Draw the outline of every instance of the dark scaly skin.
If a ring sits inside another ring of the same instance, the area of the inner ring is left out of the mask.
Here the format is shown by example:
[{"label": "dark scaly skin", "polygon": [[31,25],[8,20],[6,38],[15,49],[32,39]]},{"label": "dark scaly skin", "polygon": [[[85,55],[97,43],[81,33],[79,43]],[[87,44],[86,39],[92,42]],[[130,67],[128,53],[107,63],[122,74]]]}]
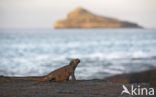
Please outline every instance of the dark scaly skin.
[{"label": "dark scaly skin", "polygon": [[69,80],[70,75],[72,78],[72,80],[76,80],[74,73],[77,66],[80,61],[79,59],[73,59],[69,64],[69,65],[62,67],[54,71],[53,71],[47,75],[46,76],[38,77],[9,77],[7,78],[16,79],[28,80],[41,81],[39,82],[48,81],[54,81],[58,82],[61,81],[65,81]]},{"label": "dark scaly skin", "polygon": [[76,80],[75,77],[74,73],[77,66],[80,61],[79,59],[74,59],[70,61],[72,62],[69,63],[69,65],[65,66],[54,71],[50,73],[42,79],[46,80],[44,81],[56,81],[56,82],[60,81],[69,80],[70,75],[72,78],[72,80]]}]

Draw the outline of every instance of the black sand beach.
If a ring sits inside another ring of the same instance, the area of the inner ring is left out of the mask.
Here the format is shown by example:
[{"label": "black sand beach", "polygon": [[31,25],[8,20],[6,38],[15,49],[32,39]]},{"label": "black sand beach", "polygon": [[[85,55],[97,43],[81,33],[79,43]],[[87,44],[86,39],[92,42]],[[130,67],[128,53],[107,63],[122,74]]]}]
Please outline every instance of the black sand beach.
[{"label": "black sand beach", "polygon": [[[153,96],[148,96],[144,95],[138,96],[132,96],[127,94],[121,95],[122,89],[123,91],[122,87],[123,83],[127,88],[130,88],[133,84],[135,88],[136,87],[139,85],[141,86],[139,87],[144,87],[148,88],[151,87],[155,87],[156,79],[155,80],[156,71],[155,73],[156,70],[150,70],[148,71],[124,75],[117,75],[117,78],[116,76],[107,78],[102,80],[79,80],[75,81],[57,82],[43,82],[29,81],[13,79],[13,76],[11,79],[6,77],[1,76],[0,79],[0,97],[155,97],[155,95]],[[131,79],[135,78],[135,82],[130,82]],[[136,75],[138,78],[132,77],[132,76]],[[148,77],[147,75],[148,73]],[[116,83],[115,81],[116,79]]]}]

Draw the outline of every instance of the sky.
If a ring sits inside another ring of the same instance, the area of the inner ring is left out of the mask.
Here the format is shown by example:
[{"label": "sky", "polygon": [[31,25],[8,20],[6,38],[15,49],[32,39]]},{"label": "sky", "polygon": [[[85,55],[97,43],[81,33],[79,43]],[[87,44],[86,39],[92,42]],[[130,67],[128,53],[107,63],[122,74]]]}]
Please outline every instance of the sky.
[{"label": "sky", "polygon": [[55,21],[66,18],[67,14],[72,10],[77,7],[82,7],[94,13],[99,15],[104,16],[115,18],[122,20],[134,22],[146,28],[156,28],[156,0],[0,0],[0,28],[49,28],[53,28],[53,25]]}]

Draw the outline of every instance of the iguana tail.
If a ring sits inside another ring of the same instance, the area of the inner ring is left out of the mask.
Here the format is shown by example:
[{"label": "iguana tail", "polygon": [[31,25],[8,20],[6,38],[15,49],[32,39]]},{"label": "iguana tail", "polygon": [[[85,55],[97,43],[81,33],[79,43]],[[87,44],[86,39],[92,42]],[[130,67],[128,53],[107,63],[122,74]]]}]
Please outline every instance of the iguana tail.
[{"label": "iguana tail", "polygon": [[11,77],[11,79],[20,80],[29,80],[42,82],[46,81],[45,77]]},{"label": "iguana tail", "polygon": [[30,77],[30,79],[28,76],[27,78],[23,78],[23,80],[29,80],[42,82],[46,81],[43,76],[43,78]]}]

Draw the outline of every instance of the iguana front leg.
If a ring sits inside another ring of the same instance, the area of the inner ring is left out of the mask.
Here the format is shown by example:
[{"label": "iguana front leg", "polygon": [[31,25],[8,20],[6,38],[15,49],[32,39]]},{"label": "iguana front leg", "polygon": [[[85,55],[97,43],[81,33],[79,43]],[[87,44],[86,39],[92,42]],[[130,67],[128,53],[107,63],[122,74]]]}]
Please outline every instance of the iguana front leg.
[{"label": "iguana front leg", "polygon": [[73,71],[71,74],[72,78],[72,81],[76,80],[76,79]]}]

